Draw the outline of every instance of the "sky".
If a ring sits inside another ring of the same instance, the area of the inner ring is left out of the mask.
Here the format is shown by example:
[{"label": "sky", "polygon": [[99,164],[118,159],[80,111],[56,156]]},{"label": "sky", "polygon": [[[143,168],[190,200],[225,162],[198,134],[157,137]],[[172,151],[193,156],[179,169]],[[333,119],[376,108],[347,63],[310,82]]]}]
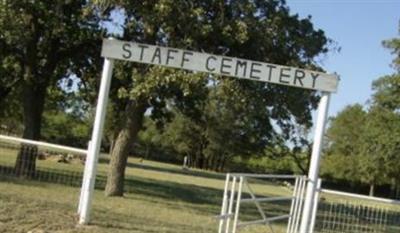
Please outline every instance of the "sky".
[{"label": "sky", "polygon": [[358,103],[365,105],[372,94],[372,82],[380,77],[394,73],[394,69],[390,65],[394,57],[389,50],[382,47],[382,40],[399,37],[400,9],[400,0],[287,0],[287,4],[293,14],[298,13],[301,18],[311,15],[314,26],[325,31],[327,37],[333,40],[340,48],[340,52],[332,52],[320,59],[319,64],[329,73],[337,72],[341,78],[338,89],[338,92],[332,95],[330,104],[329,115],[333,116],[343,109],[346,105]]}]

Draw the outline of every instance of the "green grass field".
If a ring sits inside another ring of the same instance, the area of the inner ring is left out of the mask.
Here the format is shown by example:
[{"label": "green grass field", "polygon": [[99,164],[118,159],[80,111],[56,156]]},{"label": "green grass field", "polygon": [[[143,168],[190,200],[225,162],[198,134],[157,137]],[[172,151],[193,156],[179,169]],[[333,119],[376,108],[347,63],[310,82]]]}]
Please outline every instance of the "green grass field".
[{"label": "green grass field", "polygon": [[[47,232],[167,232],[216,232],[219,222],[213,217],[219,214],[226,175],[198,170],[184,170],[179,166],[151,161],[141,161],[136,158],[129,158],[126,174],[125,188],[126,192],[124,197],[106,198],[103,193],[106,180],[108,156],[102,156],[99,163],[90,226],[78,226],[77,208],[84,165],[76,161],[69,163],[57,163],[56,158],[49,158],[45,160],[37,160],[37,176],[35,180],[25,180],[6,175],[14,165],[17,153],[16,149],[7,149],[0,146],[0,232],[42,233]],[[292,194],[290,189],[278,183],[255,180],[251,187],[258,195],[267,196],[288,196]],[[263,206],[270,217],[289,213],[289,203],[268,203]],[[252,204],[242,204],[240,220],[257,220],[261,218]],[[331,203],[356,202],[357,200],[330,195],[323,195],[324,203]],[[399,206],[362,201],[358,201],[361,205],[376,206],[399,212]],[[241,233],[253,233],[270,232],[266,225],[241,229]],[[273,224],[274,233],[285,233],[286,220]],[[397,226],[392,226],[383,232],[395,233],[399,230]],[[342,217],[345,221],[348,217],[345,213]]]},{"label": "green grass field", "polygon": [[[180,166],[150,161],[139,162],[137,158],[130,158],[127,169],[125,186],[128,193],[122,198],[106,198],[103,193],[107,169],[107,158],[102,157],[98,167],[97,186],[94,197],[91,221],[90,225],[85,227],[77,226],[77,217],[76,213],[80,189],[81,173],[84,165],[78,163],[68,164],[58,163],[53,160],[37,160],[37,167],[40,171],[38,180],[32,181],[0,176],[0,232],[145,232],[216,232],[218,221],[213,217],[219,214],[225,178],[223,174],[195,170],[185,171]],[[255,189],[264,195],[290,195],[288,188],[281,187],[268,183],[266,184],[255,184]],[[9,149],[0,149],[0,165],[13,165],[17,151]],[[260,219],[252,206],[244,206],[243,219]],[[265,227],[250,228],[241,232],[265,232]],[[274,227],[277,233],[283,232],[285,221]],[[281,206],[269,206],[272,210],[277,211]]]}]

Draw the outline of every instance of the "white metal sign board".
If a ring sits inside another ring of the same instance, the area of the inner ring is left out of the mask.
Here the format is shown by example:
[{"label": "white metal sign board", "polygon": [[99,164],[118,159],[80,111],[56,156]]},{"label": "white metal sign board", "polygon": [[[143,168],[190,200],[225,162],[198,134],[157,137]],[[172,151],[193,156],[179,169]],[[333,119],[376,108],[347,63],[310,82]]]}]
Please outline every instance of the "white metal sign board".
[{"label": "white metal sign board", "polygon": [[338,78],[336,75],[290,67],[231,57],[221,56],[172,48],[143,44],[123,41],[112,39],[104,39],[102,49],[101,55],[108,58],[158,65],[182,69],[194,71],[205,72],[214,74],[254,80],[302,88],[331,92],[336,92],[338,83]]}]

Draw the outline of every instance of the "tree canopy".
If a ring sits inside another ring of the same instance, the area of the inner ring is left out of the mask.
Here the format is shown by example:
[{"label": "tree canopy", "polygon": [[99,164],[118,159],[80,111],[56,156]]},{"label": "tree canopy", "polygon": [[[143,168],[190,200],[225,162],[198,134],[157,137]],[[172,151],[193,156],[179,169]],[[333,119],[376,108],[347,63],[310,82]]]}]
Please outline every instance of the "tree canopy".
[{"label": "tree canopy", "polygon": [[[59,80],[68,79],[75,75],[83,79],[86,73],[97,72],[96,58],[100,48],[101,30],[95,8],[86,1],[11,1],[7,0],[0,3],[0,29],[1,33],[0,40],[0,73],[2,77],[0,83],[1,102],[12,93],[22,107],[21,112],[23,120],[23,138],[38,140],[41,136],[41,130],[42,118],[49,87],[59,87]],[[36,155],[28,156],[24,154],[22,149],[17,159],[16,167],[16,174],[34,176]]]},{"label": "tree canopy", "polygon": [[[323,31],[314,28],[310,18],[301,19],[298,15],[292,15],[284,1],[179,1],[163,0],[159,1],[108,1],[104,8],[104,13],[112,22],[112,15],[117,14],[123,20],[120,25],[121,33],[114,36],[125,40],[153,44],[205,52],[306,68],[319,69],[313,58],[328,51],[329,41]],[[318,95],[314,92],[260,83],[254,83],[244,80],[230,80],[198,73],[197,75],[206,81],[197,83],[197,90],[207,90],[208,79],[214,79],[215,84],[222,86],[215,89],[221,96],[209,101],[203,101],[205,105],[198,104],[200,115],[191,118],[200,129],[205,129],[200,120],[209,119],[208,123],[220,131],[233,136],[227,137],[233,139],[235,135],[250,144],[240,144],[243,150],[253,144],[264,145],[266,141],[272,142],[273,136],[281,130],[285,140],[289,140],[297,124],[311,127],[311,112],[316,106]],[[180,105],[183,100],[168,102],[181,94],[193,74],[185,72],[186,79],[181,79],[177,82],[170,81],[157,69],[144,65],[122,63],[117,65],[115,77],[124,85],[119,88],[119,93],[125,93],[124,98],[115,98],[117,107],[125,110],[118,113],[122,113],[120,126],[116,130],[107,190],[108,195],[121,195],[123,174],[128,149],[143,125],[143,115],[147,109],[151,109],[151,115],[157,118],[164,118],[172,108],[168,108],[168,104]],[[208,152],[221,150],[217,144],[209,144],[204,151],[204,158]],[[225,118],[236,131],[228,129],[229,126],[212,120]],[[208,137],[214,137],[213,142],[222,141],[223,135],[214,134],[210,131]],[[241,129],[246,127],[253,127],[252,136]],[[229,142],[233,145],[240,140]],[[176,69],[170,73],[177,73]],[[211,95],[203,95],[203,98]]]},{"label": "tree canopy", "polygon": [[370,195],[374,195],[374,189],[376,185],[388,184],[392,185],[392,189],[399,187],[399,177],[398,164],[400,161],[400,114],[399,109],[400,105],[400,68],[399,58],[400,56],[400,45],[398,37],[383,42],[384,46],[390,49],[395,56],[393,63],[396,73],[378,78],[372,85],[373,93],[369,106],[364,108],[360,105],[356,105],[348,106],[335,117],[331,119],[331,123],[327,135],[328,141],[327,156],[325,159],[323,172],[328,176],[333,178],[346,180],[352,182],[360,182],[370,185]]}]

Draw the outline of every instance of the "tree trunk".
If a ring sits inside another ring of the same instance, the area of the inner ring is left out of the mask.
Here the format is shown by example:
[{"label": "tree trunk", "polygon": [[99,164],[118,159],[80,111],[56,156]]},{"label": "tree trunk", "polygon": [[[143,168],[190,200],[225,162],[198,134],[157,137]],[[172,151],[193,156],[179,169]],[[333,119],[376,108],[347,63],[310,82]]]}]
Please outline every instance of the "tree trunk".
[{"label": "tree trunk", "polygon": [[143,121],[143,117],[146,110],[146,105],[142,104],[138,104],[134,101],[130,101],[127,105],[125,112],[125,118],[122,130],[120,130],[114,143],[111,155],[109,169],[105,191],[105,196],[122,196],[124,191],[124,184],[125,170],[129,153],[134,141],[136,140],[138,133],[142,127]]},{"label": "tree trunk", "polygon": [[[44,107],[45,100],[46,90],[47,85],[43,83],[37,84],[33,84],[29,81],[25,81],[23,85],[22,99],[24,110],[23,108],[24,125],[23,138],[33,140],[40,140],[41,129],[42,115]],[[16,160],[15,169],[15,175],[20,176],[31,178],[35,176],[36,167],[37,147],[30,145],[22,144]]]},{"label": "tree trunk", "polygon": [[205,157],[207,156],[204,156],[203,165],[202,164],[203,169],[208,170],[209,170],[209,156]]},{"label": "tree trunk", "polygon": [[218,155],[213,154],[210,159],[209,165],[209,169],[213,171],[216,171],[215,164],[217,163],[217,159]]},{"label": "tree trunk", "polygon": [[116,138],[115,140],[115,138],[114,136],[110,143],[109,154],[111,154],[113,150]]},{"label": "tree trunk", "polygon": [[11,89],[6,87],[0,87],[0,104],[4,99],[5,101],[5,99],[9,93],[10,93]]},{"label": "tree trunk", "polygon": [[215,155],[212,157],[211,168],[213,171],[217,171],[218,157],[221,155],[219,154],[217,155]]},{"label": "tree trunk", "polygon": [[199,153],[197,157],[198,158],[197,163],[197,168],[201,169],[205,168],[203,167],[204,163],[204,156],[203,158],[202,154]]},{"label": "tree trunk", "polygon": [[396,182],[395,178],[391,178],[391,182],[389,183],[391,183],[390,188],[390,197],[394,199],[396,199]]},{"label": "tree trunk", "polygon": [[370,184],[369,196],[372,196],[370,197],[374,196],[374,192],[375,186],[374,184]]},{"label": "tree trunk", "polygon": [[222,162],[224,155],[225,154],[221,153],[217,156],[216,157],[214,166],[214,170],[218,172],[220,171],[220,165]]},{"label": "tree trunk", "polygon": [[194,166],[192,156],[188,153],[186,153],[186,155],[188,158],[188,166],[189,168],[193,168]]},{"label": "tree trunk", "polygon": [[223,155],[223,156],[220,162],[219,167],[219,172],[223,172],[224,171],[227,158],[227,156]]}]

